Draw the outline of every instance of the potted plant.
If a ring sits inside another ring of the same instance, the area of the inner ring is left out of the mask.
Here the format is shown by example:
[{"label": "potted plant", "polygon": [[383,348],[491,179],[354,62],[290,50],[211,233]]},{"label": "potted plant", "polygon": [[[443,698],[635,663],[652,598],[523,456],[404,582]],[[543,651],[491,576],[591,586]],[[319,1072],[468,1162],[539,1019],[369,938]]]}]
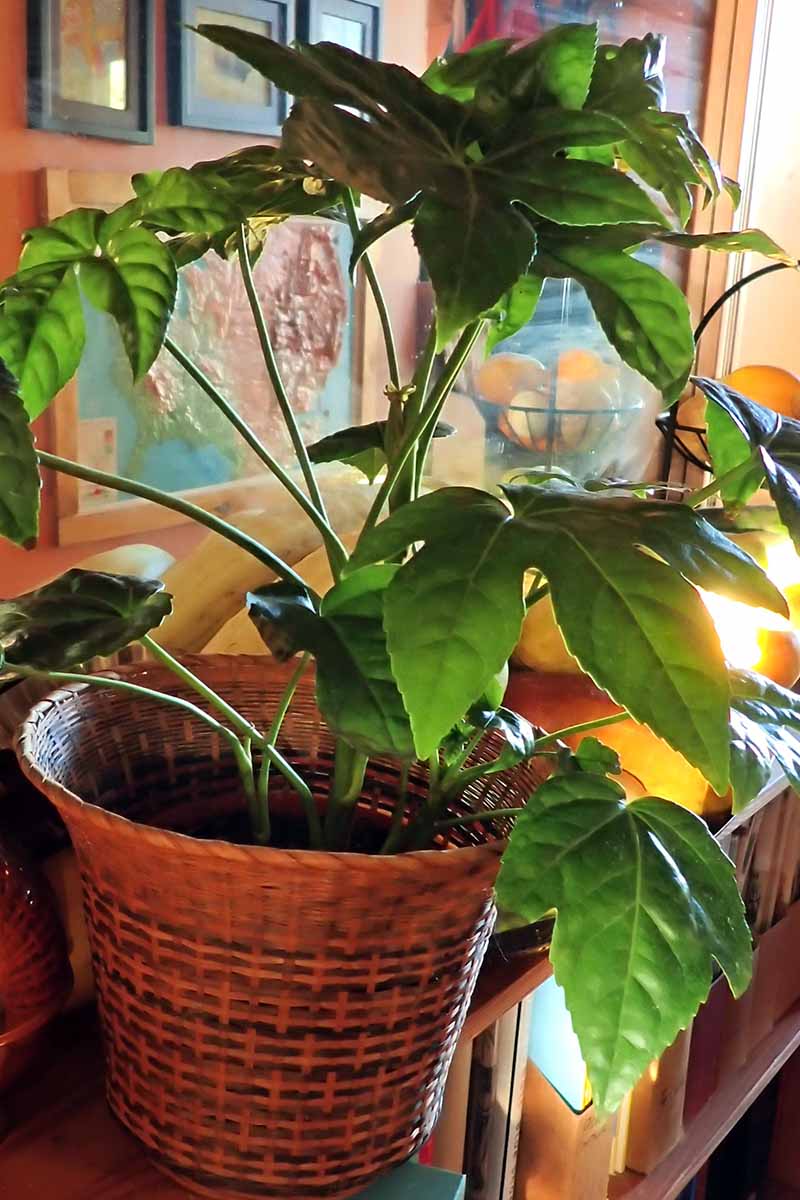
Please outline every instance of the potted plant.
[{"label": "potted plant", "polygon": [[[647,241],[786,256],[758,230],[695,236],[683,232],[699,194],[735,193],[682,115],[665,111],[659,38],[598,46],[596,25],[566,25],[519,49],[503,40],[433,64],[423,77],[329,44],[288,48],[244,31],[204,25],[198,33],[239,56],[297,99],[278,148],[254,147],[220,160],[135,178],[136,198],[110,214],[80,209],[28,234],[18,270],[0,289],[2,533],[22,546],[36,543],[41,466],[162,503],[228,538],[274,571],[277,581],[248,596],[249,611],[276,659],[173,659],[150,635],[171,608],[161,583],[75,570],[36,592],[0,604],[0,639],[7,672],[67,684],[36,708],[20,736],[23,768],[55,801],[70,828],[82,871],[106,1042],[110,1104],[166,1171],[203,1195],[344,1197],[414,1152],[429,1134],[494,916],[494,888],[503,908],[530,921],[557,910],[551,957],[587,1061],[597,1110],[607,1113],[698,1009],[717,963],[738,995],[750,979],[750,939],[730,865],[699,818],[656,796],[626,804],[615,755],[592,740],[570,755],[558,734],[542,736],[502,706],[499,682],[528,605],[548,591],[568,648],[601,687],[742,805],[760,789],[775,755],[795,780],[800,710],[792,693],[727,667],[698,587],[784,613],[785,600],[753,560],[715,528],[698,506],[718,493],[738,504],[765,476],[795,537],[800,507],[794,471],[800,428],[708,380],[716,478],[679,504],[653,498],[647,486],[538,476],[491,493],[459,486],[422,494],[422,474],[445,400],[483,327],[494,345],[531,318],[545,276],[580,280],[619,355],[675,402],[688,380],[694,351],[686,303],[678,288],[631,252]],[[83,345],[82,297],[117,320],[135,376],[146,372],[162,345],[182,364],[321,532],[335,584],[321,600],[271,548],[185,500],[36,450],[29,426],[76,370]],[[348,221],[387,337],[388,418],[304,447],[279,371],[251,268],[273,222],[304,213]],[[206,252],[238,257],[265,365],[297,455],[299,474],[285,470],[167,332],[179,268]],[[367,253],[376,238],[409,221],[436,294],[435,320],[411,381],[401,378],[388,312]],[[354,551],[348,553],[328,519],[313,464],[337,458],[381,475]],[[93,678],[80,665],[138,639],[156,661]],[[384,202],[386,211],[361,227],[354,193]]]}]

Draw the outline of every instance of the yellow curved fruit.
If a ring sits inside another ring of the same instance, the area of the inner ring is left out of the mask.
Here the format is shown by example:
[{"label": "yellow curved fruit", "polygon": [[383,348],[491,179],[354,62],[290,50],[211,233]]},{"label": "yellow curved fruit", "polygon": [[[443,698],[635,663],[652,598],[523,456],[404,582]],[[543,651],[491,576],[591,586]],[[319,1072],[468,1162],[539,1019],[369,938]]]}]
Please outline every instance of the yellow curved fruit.
[{"label": "yellow curved fruit", "polygon": [[790,611],[790,620],[794,628],[800,630],[800,583],[794,583],[787,586],[782,589]]},{"label": "yellow curved fruit", "polygon": [[[223,625],[204,648],[204,654],[242,654],[259,655],[268,653],[267,648],[258,633],[246,610],[244,608]],[[320,595],[324,595],[334,583],[324,547],[320,547],[300,562],[292,565],[310,587]],[[352,533],[340,538],[346,548],[352,550],[359,535]]]},{"label": "yellow curved fruit", "polygon": [[92,555],[75,565],[81,569],[132,576],[143,579],[160,579],[175,562],[175,557],[159,546],[138,543],[124,545]]},{"label": "yellow curved fruit", "polygon": [[512,656],[513,662],[529,669],[549,673],[581,674],[581,669],[577,661],[569,652],[556,622],[551,597],[547,595],[530,607],[524,620],[519,641]]},{"label": "yellow curved fruit", "polygon": [[[174,597],[174,611],[153,634],[155,640],[173,653],[192,653],[202,651],[222,626],[241,611],[246,592],[275,581],[274,573],[250,554],[219,535],[211,533],[191,552],[164,575],[165,586]],[[259,541],[292,567],[322,545],[320,533],[291,497],[276,480],[268,480],[264,488],[262,509],[226,515],[227,521]],[[358,481],[355,472],[347,469],[334,472],[320,472],[318,477],[330,520],[335,528],[350,531],[360,526],[373,499],[375,489]]]},{"label": "yellow curved fruit", "polygon": [[723,378],[723,382],[740,393],[775,412],[794,418],[800,418],[800,378],[786,369],[769,365],[751,365],[738,368]]},{"label": "yellow curved fruit", "polygon": [[488,402],[505,407],[516,402],[515,398],[520,392],[535,391],[548,387],[549,373],[546,367],[538,360],[529,356],[507,352],[491,355],[480,367],[475,374],[475,385],[481,397]]}]

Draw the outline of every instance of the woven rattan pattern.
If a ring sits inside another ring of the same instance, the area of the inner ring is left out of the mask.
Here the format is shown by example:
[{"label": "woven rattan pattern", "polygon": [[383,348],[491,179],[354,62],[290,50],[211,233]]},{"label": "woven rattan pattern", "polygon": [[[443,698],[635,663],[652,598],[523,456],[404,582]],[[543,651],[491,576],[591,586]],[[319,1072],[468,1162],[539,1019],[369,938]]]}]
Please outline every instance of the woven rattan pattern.
[{"label": "woven rattan pattern", "polygon": [[[37,706],[23,729],[19,748],[22,766],[56,804],[67,823],[80,862],[106,1043],[108,1096],[114,1112],[149,1149],[157,1165],[203,1195],[234,1197],[318,1198],[350,1196],[387,1168],[406,1160],[426,1140],[438,1114],[446,1074],[493,923],[492,889],[502,844],[487,830],[473,829],[471,847],[384,857],[247,847],[183,836],[233,802],[231,763],[215,735],[169,707],[83,686],[59,691]],[[267,661],[242,657],[195,660],[194,668],[254,721],[265,725],[286,674]],[[283,729],[283,750],[305,773],[323,802],[333,742],[315,708],[311,681],[301,687]],[[485,804],[514,805],[529,795],[536,777],[527,769],[483,785]],[[395,764],[375,762],[365,785],[364,807],[379,810],[397,779]],[[125,670],[129,677],[178,690],[173,676],[142,666]]]},{"label": "woven rattan pattern", "polygon": [[70,991],[72,980],[65,937],[56,912],[54,899],[46,882],[28,862],[7,845],[0,842],[0,1091],[24,1064],[27,1054],[25,1045],[62,1006]]}]

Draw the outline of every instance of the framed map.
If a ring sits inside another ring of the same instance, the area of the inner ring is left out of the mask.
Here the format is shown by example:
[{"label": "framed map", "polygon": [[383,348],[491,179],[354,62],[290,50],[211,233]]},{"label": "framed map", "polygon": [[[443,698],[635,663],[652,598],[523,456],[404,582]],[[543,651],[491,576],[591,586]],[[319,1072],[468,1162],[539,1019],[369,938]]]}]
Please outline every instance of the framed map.
[{"label": "framed map", "polygon": [[[86,348],[76,379],[58,399],[55,408],[55,452],[96,468],[113,471],[167,491],[188,494],[193,501],[220,512],[246,507],[248,494],[264,476],[263,467],[197,385],[168,353],[163,351],[146,377],[135,384],[113,319],[85,304]],[[253,273],[286,387],[307,443],[360,419],[361,297],[350,283],[346,269],[352,241],[345,225],[316,218],[296,218],[273,228]],[[178,296],[169,334],[237,408],[283,465],[293,464],[293,454],[262,359],[237,265],[212,255],[181,270]],[[63,544],[172,525],[180,519],[152,504],[59,476],[59,541]],[[94,180],[78,173],[47,171],[48,220],[78,203],[110,208],[128,195],[128,178],[99,173]],[[76,185],[85,192],[96,186],[93,197],[74,198]],[[65,207],[65,189],[72,193]]]}]

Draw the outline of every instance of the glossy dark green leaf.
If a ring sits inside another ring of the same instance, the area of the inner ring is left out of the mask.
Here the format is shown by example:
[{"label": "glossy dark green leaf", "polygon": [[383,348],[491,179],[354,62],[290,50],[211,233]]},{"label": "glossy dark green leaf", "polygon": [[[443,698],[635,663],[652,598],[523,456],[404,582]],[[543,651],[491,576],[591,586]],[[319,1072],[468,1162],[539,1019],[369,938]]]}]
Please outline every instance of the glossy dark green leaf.
[{"label": "glossy dark green leaf", "polygon": [[537,271],[556,278],[574,278],[584,287],[604,332],[623,360],[661,390],[666,400],[670,403],[679,396],[688,378],[694,356],[694,341],[687,302],[680,289],[660,272],[628,255],[580,241],[568,242],[550,240],[537,257]]},{"label": "glossy dark green leaf", "polygon": [[412,503],[401,506],[389,517],[362,535],[352,556],[349,569],[355,569],[364,565],[394,558],[414,542],[433,543],[446,540],[450,534],[470,527],[474,523],[482,525],[493,521],[498,524],[508,518],[508,509],[500,500],[487,492],[469,487],[448,487],[424,496]]},{"label": "glossy dark green leaf", "polygon": [[718,962],[736,996],[745,991],[751,975],[751,942],[732,867],[700,819],[679,806],[652,797],[626,804],[622,788],[600,775],[578,772],[556,777],[543,784],[517,820],[498,876],[498,904],[534,922],[554,907],[558,913],[550,955],[557,981],[562,987],[588,1069],[595,1106],[602,1115],[614,1110],[647,1067],[689,1023],[710,988],[712,959]]},{"label": "glossy dark green leaf", "polygon": [[663,107],[665,94],[664,75],[665,39],[658,35],[648,34],[643,39],[630,38],[621,46],[604,44],[599,46],[586,106],[616,115],[625,116]]},{"label": "glossy dark green leaf", "polygon": [[70,264],[28,276],[22,282],[10,281],[0,293],[0,355],[19,380],[20,390],[29,418],[33,420],[44,412],[56,394],[68,383],[78,368],[85,340],[85,327],[75,266]]},{"label": "glossy dark green leaf", "polygon": [[161,582],[85,570],[73,569],[39,589],[0,603],[0,645],[10,666],[23,665],[43,670],[67,670],[95,658],[113,654],[158,626],[171,611],[172,603]]},{"label": "glossy dark green leaf", "polygon": [[510,535],[510,523],[502,510],[474,517],[468,527],[451,526],[450,537],[430,543],[398,570],[386,593],[383,618],[393,673],[410,717],[418,757],[427,758],[474,701],[482,695],[490,679],[504,666],[518,640],[524,613],[521,583],[524,567],[519,548]]},{"label": "glossy dark green leaf", "polygon": [[27,413],[15,379],[0,358],[0,536],[26,548],[33,548],[38,538],[40,498],[40,480],[36,453]]},{"label": "glossy dark green leaf", "polygon": [[566,226],[597,226],[641,222],[662,225],[666,223],[664,216],[647,194],[630,178],[618,171],[600,164],[565,158],[537,157],[511,170],[504,159],[493,160],[489,158],[475,169],[486,191],[499,197],[519,201],[547,220]]},{"label": "glossy dark green leaf", "polygon": [[691,217],[693,209],[692,185],[702,184],[701,177],[682,146],[668,130],[657,131],[648,124],[647,113],[639,117],[632,117],[629,122],[629,136],[619,144],[618,151],[622,158],[641,180],[663,195],[676,216],[681,228],[685,227]]},{"label": "glossy dark green leaf", "polygon": [[101,209],[75,209],[43,226],[28,231],[23,238],[24,247],[20,260],[20,270],[29,270],[34,267],[45,265],[75,263],[96,252],[99,230],[107,216]]},{"label": "glossy dark green leaf", "polygon": [[352,277],[360,260],[375,242],[393,230],[413,220],[422,202],[422,196],[418,194],[405,203],[390,208],[362,227],[354,242],[349,264],[349,270]]},{"label": "glossy dark green leaf", "polygon": [[761,230],[749,228],[744,230],[693,235],[689,234],[661,233],[657,235],[660,240],[668,244],[691,250],[696,248],[727,253],[757,253],[792,266],[798,265],[778,244]]},{"label": "glossy dark green leaf", "polygon": [[574,757],[580,769],[586,772],[605,775],[622,773],[622,766],[618,753],[595,737],[589,736],[583,738],[575,752]]},{"label": "glossy dark green leaf", "polygon": [[415,757],[408,717],[391,672],[382,622],[383,594],[397,567],[378,566],[355,572],[328,593],[318,614],[306,591],[287,584],[271,585],[248,595],[248,610],[267,646],[284,659],[303,649],[313,652],[317,667],[317,700],[329,726],[338,737],[366,754],[389,754],[402,758]]},{"label": "glossy dark green leaf", "polygon": [[694,381],[710,402],[708,406],[709,444],[715,471],[718,475],[750,461],[752,465],[738,480],[726,481],[723,487],[723,496],[733,496],[741,504],[759,487],[764,479],[780,516],[796,547],[800,547],[800,421],[780,415],[737,392],[720,381],[699,378]]},{"label": "glossy dark green leaf", "polygon": [[134,176],[133,183],[138,199],[136,210],[139,219],[149,226],[173,234],[187,233],[213,235],[243,220],[244,208],[239,203],[234,189],[219,178],[212,183],[199,173],[179,167],[173,167],[161,173]]},{"label": "glossy dark green leaf", "polygon": [[474,97],[476,86],[482,81],[493,77],[498,68],[502,68],[505,59],[515,43],[512,39],[501,38],[479,43],[465,52],[451,54],[434,60],[420,77],[435,92],[449,96],[461,102],[468,102]]},{"label": "glossy dark green leaf", "polygon": [[[726,666],[711,617],[695,589],[671,566],[640,548],[650,544],[653,507],[660,503],[573,492],[553,492],[546,487],[508,487],[530,560],[546,575],[557,620],[570,651],[599,686],[697,766],[721,795],[727,789],[729,776],[728,689]],[[625,654],[620,653],[620,630],[624,630]]]},{"label": "glossy dark green leaf", "polygon": [[496,303],[488,315],[491,321],[486,338],[486,354],[490,354],[497,345],[506,340],[523,328],[532,320],[537,308],[544,282],[542,278],[530,271],[521,276],[509,291],[504,294]]},{"label": "glossy dark green leaf", "polygon": [[741,203],[742,195],[742,189],[737,181],[726,176],[722,176],[722,183],[723,189],[731,200],[734,210],[738,209]]},{"label": "glossy dark green leaf", "polygon": [[[722,480],[720,494],[726,506],[736,506],[745,505],[763,483],[764,475],[763,465],[758,457],[753,455],[753,451],[746,437],[727,413],[720,407],[709,403],[706,412],[707,437],[711,461],[715,475]],[[751,469],[730,479],[723,478],[736,468],[742,466],[749,461],[753,464]]]},{"label": "glossy dark green leaf", "polygon": [[800,791],[800,696],[751,671],[731,670],[731,781],[734,803],[734,811],[738,811],[758,795],[778,766],[783,771],[794,788]]},{"label": "glossy dark green leaf", "polygon": [[81,265],[81,285],[92,305],[112,314],[119,328],[135,379],[140,378],[147,372],[160,351],[175,301],[177,286],[177,271],[170,252],[153,232],[142,228],[131,228],[115,234],[101,247],[102,254],[95,259],[88,259]]},{"label": "glossy dark green leaf", "polygon": [[596,24],[563,23],[510,53],[494,73],[492,84],[518,108],[531,109],[555,102],[565,109],[581,109],[588,95],[597,52],[598,32]]},{"label": "glossy dark green leaf", "polygon": [[290,155],[310,160],[326,173],[358,191],[392,206],[403,203],[418,193],[443,166],[441,148],[433,147],[411,134],[399,138],[383,118],[376,118],[369,122],[350,112],[314,99],[304,99],[296,102],[283,128],[283,146]]},{"label": "glossy dark green leaf", "polygon": [[588,110],[569,109],[546,107],[530,113],[523,113],[512,118],[492,140],[487,162],[496,165],[504,161],[511,170],[528,154],[552,154],[569,148],[613,146],[626,136],[626,126],[616,117]]},{"label": "glossy dark green leaf", "polygon": [[[342,462],[355,467],[363,472],[371,482],[386,465],[386,457],[384,448],[386,421],[376,421],[364,425],[349,427],[326,436],[307,448],[312,463]],[[450,437],[455,431],[454,427],[445,422],[438,421],[434,431],[434,438]]]},{"label": "glossy dark green leaf", "polygon": [[526,272],[534,253],[536,242],[534,230],[522,213],[506,206],[495,206],[473,191],[464,196],[460,207],[445,204],[432,197],[425,199],[414,221],[414,239],[431,278],[436,300],[437,349],[441,349],[468,324],[496,302]]}]

